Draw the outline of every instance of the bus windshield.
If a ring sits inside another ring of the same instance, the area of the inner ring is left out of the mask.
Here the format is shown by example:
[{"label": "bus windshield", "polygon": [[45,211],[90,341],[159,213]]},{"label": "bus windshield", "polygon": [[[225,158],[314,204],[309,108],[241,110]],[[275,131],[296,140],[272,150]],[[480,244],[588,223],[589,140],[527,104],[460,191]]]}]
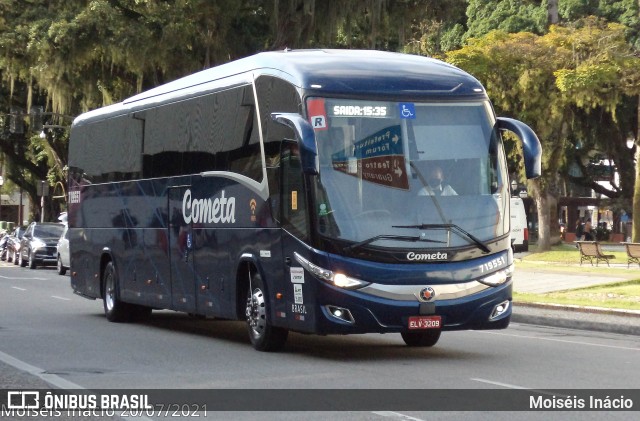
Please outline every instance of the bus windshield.
[{"label": "bus windshield", "polygon": [[389,102],[318,98],[308,98],[307,103],[309,118],[315,130],[321,172],[314,182],[314,199],[318,233],[324,238],[342,240],[356,246],[410,249],[441,249],[449,247],[478,247],[479,243],[508,233],[508,179],[504,154],[490,104],[485,101],[463,102]]}]

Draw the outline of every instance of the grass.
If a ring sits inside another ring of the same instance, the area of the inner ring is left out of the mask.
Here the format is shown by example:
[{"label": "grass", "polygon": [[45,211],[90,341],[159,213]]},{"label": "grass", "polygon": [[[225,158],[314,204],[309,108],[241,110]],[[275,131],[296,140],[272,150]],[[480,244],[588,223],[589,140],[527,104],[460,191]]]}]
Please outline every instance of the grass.
[{"label": "grass", "polygon": [[[530,269],[551,270],[558,272],[576,273],[578,270],[582,273],[595,273],[610,274],[614,272],[619,275],[630,279],[626,281],[565,291],[536,294],[532,293],[514,293],[514,301],[518,302],[539,303],[546,303],[595,307],[613,309],[640,310],[640,270],[627,269],[626,265],[620,266],[607,267],[606,264],[598,266],[591,266],[588,262],[579,267],[580,259],[578,250],[573,245],[561,245],[552,247],[552,250],[538,253],[532,247],[532,253],[525,256],[520,260],[516,258],[516,271],[518,267]],[[625,252],[612,252],[606,251],[606,254],[612,254],[616,257],[611,262],[626,263],[627,257]]]},{"label": "grass", "polygon": [[640,280],[633,280],[622,282],[564,291],[539,294],[527,293],[518,293],[514,292],[513,296],[514,302],[543,303],[550,303],[564,305],[573,305],[605,308],[612,309],[640,310]]}]

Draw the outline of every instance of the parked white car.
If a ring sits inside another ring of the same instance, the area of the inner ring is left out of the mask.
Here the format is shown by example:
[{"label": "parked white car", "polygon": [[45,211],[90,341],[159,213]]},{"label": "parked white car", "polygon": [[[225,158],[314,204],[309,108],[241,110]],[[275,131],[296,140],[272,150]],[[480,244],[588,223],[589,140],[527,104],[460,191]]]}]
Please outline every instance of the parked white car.
[{"label": "parked white car", "polygon": [[69,242],[68,235],[68,226],[66,223],[61,236],[57,244],[57,270],[59,275],[65,275],[70,266]]}]

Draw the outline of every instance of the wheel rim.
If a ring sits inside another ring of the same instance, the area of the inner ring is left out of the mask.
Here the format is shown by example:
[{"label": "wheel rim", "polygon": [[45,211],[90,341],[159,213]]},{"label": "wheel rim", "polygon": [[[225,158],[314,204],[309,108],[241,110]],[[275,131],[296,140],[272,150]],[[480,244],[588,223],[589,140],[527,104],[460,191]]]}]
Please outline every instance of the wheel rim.
[{"label": "wheel rim", "polygon": [[112,273],[108,273],[105,282],[105,304],[109,313],[113,309],[114,305],[114,298],[115,300],[114,293],[115,293],[114,288],[114,278]]},{"label": "wheel rim", "polygon": [[266,326],[266,307],[263,293],[260,288],[255,288],[252,294],[247,298],[246,315],[247,322],[250,328],[251,333],[254,338],[260,338],[264,333]]}]

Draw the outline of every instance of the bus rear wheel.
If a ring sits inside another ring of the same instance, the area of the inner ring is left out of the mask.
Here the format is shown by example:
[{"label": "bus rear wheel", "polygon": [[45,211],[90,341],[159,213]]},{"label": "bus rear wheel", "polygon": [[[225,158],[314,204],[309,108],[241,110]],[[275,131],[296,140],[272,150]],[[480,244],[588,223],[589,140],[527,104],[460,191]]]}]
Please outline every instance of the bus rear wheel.
[{"label": "bus rear wheel", "polygon": [[270,325],[268,317],[269,305],[265,293],[263,282],[259,274],[254,273],[250,282],[251,287],[248,291],[246,306],[246,318],[249,336],[252,344],[256,350],[268,352],[277,351],[283,348],[288,336],[288,330]]},{"label": "bus rear wheel", "polygon": [[401,332],[401,335],[404,341],[407,346],[416,347],[429,347],[433,346],[437,343],[439,339],[441,334],[441,330],[437,329],[433,329],[417,332]]},{"label": "bus rear wheel", "polygon": [[112,322],[127,322],[131,320],[132,310],[129,304],[120,301],[119,296],[117,273],[113,262],[109,262],[104,269],[103,280],[103,301],[105,314],[108,320]]}]

